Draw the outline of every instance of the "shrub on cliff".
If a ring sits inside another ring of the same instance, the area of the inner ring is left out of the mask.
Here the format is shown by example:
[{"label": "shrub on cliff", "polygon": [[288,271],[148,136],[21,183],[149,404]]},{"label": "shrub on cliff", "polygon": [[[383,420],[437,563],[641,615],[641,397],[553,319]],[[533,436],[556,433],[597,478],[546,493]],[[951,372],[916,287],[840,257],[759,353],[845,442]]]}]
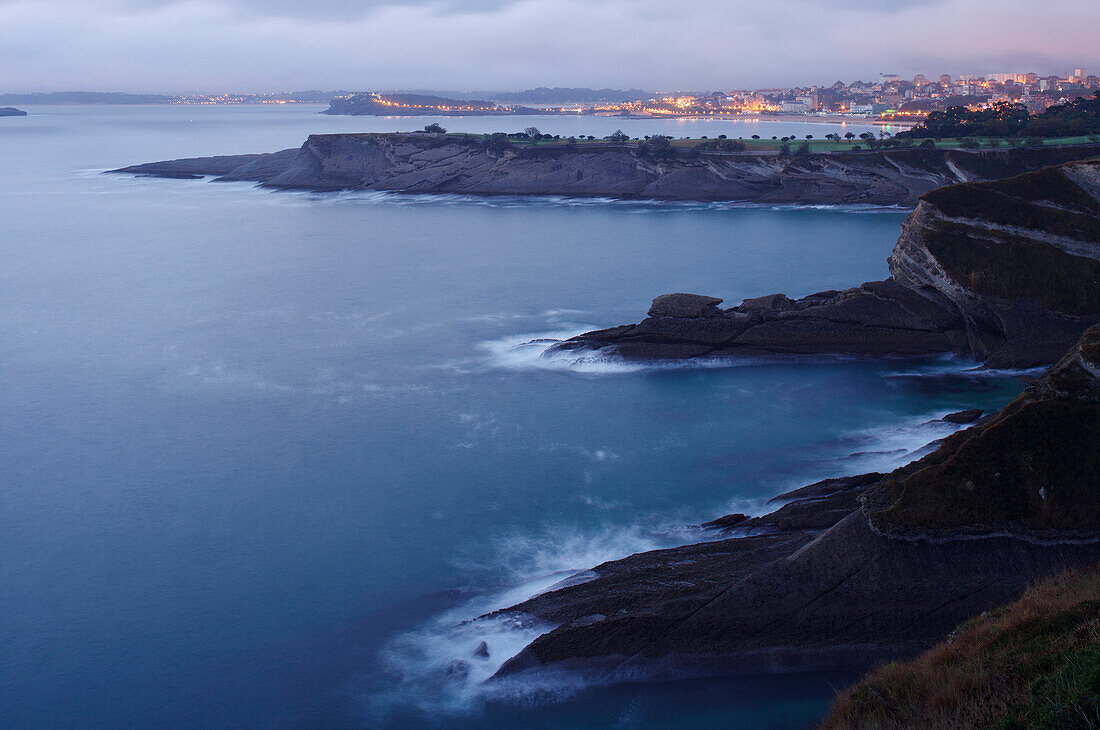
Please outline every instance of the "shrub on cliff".
[{"label": "shrub on cliff", "polygon": [[637,145],[636,154],[640,157],[645,157],[652,160],[663,160],[671,157],[674,153],[674,149],[671,144],[671,137],[660,135],[654,135],[649,137]]},{"label": "shrub on cliff", "polygon": [[841,695],[822,726],[823,730],[855,729],[896,730],[919,727],[931,730],[978,727],[1002,730],[1091,730],[1100,726],[1100,565],[1062,574],[1033,587],[1018,602],[976,618],[961,626],[948,640],[908,663],[891,663],[875,671]]}]

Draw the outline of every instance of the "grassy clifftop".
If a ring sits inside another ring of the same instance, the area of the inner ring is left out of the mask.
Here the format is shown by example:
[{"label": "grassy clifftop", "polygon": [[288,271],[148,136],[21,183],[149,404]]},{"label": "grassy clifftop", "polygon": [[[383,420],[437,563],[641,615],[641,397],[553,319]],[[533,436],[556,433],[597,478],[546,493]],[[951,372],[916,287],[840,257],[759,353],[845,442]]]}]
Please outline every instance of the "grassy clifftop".
[{"label": "grassy clifftop", "polygon": [[[998,181],[955,185],[932,191],[921,197],[950,219],[938,221],[931,235],[926,236],[926,245],[947,274],[973,292],[985,296],[1005,298],[1028,297],[1055,311],[1081,317],[1100,317],[1100,261],[1073,253],[1095,247],[1100,240],[1100,202],[1074,179],[1074,174],[1100,168],[1100,162],[1093,160],[1069,167],[1061,165]],[[1081,243],[1058,246],[1045,243],[1050,236]],[[996,222],[996,229],[985,223]]]},{"label": "grassy clifftop", "polygon": [[889,730],[918,727],[933,730],[952,728],[995,728],[999,730],[1088,730],[1100,726],[1100,566],[1052,577],[1028,591],[1018,602],[968,621],[951,638],[910,662],[887,664],[841,695],[822,727],[826,730],[852,729]]},{"label": "grassy clifftop", "polygon": [[889,475],[877,490],[867,496],[866,508],[875,526],[887,533],[1015,532],[1039,536],[1071,537],[1075,534],[1096,535],[1100,527],[1100,325],[1088,329],[1077,346],[989,422],[953,435],[934,453]]}]

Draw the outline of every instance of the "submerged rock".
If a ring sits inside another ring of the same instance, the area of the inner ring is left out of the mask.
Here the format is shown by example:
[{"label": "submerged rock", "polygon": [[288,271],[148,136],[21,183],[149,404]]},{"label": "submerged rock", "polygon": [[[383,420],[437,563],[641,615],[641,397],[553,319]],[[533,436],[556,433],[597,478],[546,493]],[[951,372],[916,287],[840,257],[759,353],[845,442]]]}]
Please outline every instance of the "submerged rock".
[{"label": "submerged rock", "polygon": [[984,412],[982,409],[969,409],[949,414],[944,416],[939,420],[945,422],[955,424],[970,424],[980,419]]}]

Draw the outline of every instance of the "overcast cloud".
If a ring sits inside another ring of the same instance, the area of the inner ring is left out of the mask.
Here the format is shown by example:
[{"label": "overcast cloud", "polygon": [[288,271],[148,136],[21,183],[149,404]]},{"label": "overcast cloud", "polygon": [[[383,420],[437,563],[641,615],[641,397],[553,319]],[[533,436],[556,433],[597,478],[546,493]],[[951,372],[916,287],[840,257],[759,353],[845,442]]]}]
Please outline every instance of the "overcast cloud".
[{"label": "overcast cloud", "polygon": [[975,0],[751,0],[309,0],[0,0],[0,93],[78,89],[157,92],[270,91],[315,88],[521,89],[536,86],[642,87],[647,89],[756,87],[870,78],[880,73],[984,73],[998,70],[1058,73],[1077,64],[1100,70],[1100,4],[1094,0],[1067,0],[1057,3]]}]

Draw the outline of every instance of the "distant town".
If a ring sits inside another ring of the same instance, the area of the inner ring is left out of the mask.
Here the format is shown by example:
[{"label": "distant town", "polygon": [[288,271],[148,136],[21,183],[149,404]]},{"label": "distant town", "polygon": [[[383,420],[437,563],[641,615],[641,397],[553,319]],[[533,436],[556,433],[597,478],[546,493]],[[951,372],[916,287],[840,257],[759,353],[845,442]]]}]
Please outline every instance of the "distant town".
[{"label": "distant town", "polygon": [[0,104],[305,104],[330,103],[329,113],[382,115],[386,116],[532,114],[587,114],[635,117],[729,117],[747,115],[835,116],[901,123],[919,123],[931,113],[961,106],[976,112],[1004,102],[1023,104],[1033,114],[1087,95],[1100,88],[1100,78],[1081,67],[1060,75],[1043,75],[1033,72],[1005,72],[929,77],[919,73],[908,80],[891,73],[880,73],[875,80],[786,88],[741,89],[698,92],[648,92],[637,90],[570,88],[541,88],[518,92],[372,91],[308,91],[257,94],[179,95],[130,94],[105,92],[59,92],[28,94],[0,94]]}]

